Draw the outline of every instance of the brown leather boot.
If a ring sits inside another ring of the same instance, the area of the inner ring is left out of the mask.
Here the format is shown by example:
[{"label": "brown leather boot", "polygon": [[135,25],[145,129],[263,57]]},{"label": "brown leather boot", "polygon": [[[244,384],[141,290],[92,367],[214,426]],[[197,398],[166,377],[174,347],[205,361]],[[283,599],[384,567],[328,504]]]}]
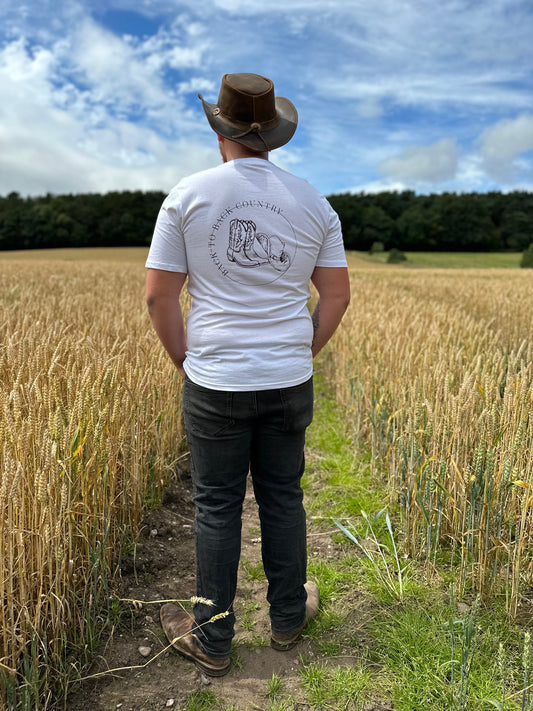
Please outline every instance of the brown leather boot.
[{"label": "brown leather boot", "polygon": [[286,651],[292,649],[297,643],[303,630],[310,620],[316,616],[319,608],[320,598],[318,587],[316,583],[312,581],[307,581],[304,586],[307,592],[306,609],[304,620],[300,627],[293,631],[282,634],[276,634],[272,632],[271,639],[271,647],[278,651]]},{"label": "brown leather boot", "polygon": [[192,615],[170,602],[162,606],[160,612],[160,620],[164,631],[169,641],[176,650],[183,656],[194,663],[202,671],[209,676],[217,677],[225,675],[230,669],[230,657],[219,659],[213,658],[204,653],[196,643],[197,637],[194,633],[195,621]]}]

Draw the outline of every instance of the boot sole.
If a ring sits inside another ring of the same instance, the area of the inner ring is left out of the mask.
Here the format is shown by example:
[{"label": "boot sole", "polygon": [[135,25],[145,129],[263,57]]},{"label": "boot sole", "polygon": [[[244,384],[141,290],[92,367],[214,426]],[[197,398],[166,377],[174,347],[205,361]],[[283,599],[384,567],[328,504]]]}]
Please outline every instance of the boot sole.
[{"label": "boot sole", "polygon": [[198,669],[203,672],[208,676],[213,677],[220,677],[226,675],[230,670],[231,665],[230,665],[229,661],[226,667],[216,668],[210,667],[206,665],[196,658],[196,657],[185,652],[180,649],[175,645],[172,647],[183,657],[189,661],[193,662]]},{"label": "boot sole", "polygon": [[296,638],[290,641],[284,643],[278,642],[272,637],[270,641],[270,645],[274,650],[279,651],[288,651],[294,648],[297,644],[301,637],[300,633]]}]

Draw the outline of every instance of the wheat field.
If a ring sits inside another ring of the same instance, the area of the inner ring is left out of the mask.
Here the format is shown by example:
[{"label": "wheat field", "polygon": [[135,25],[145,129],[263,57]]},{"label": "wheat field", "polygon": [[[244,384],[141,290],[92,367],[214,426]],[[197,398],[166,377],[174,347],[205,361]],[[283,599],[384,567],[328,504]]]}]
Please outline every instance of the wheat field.
[{"label": "wheat field", "polygon": [[179,381],[154,335],[143,305],[143,264],[96,261],[4,260],[0,264],[1,347],[0,352],[0,513],[0,688],[5,692],[3,702],[34,710],[42,702],[43,690],[91,651],[94,619],[106,606],[121,546],[134,539],[145,504],[159,497],[182,443]]},{"label": "wheat field", "polygon": [[[108,603],[122,547],[133,541],[145,506],[158,500],[184,443],[180,409],[180,381],[154,335],[144,304],[144,250],[129,254],[101,250],[82,254],[71,250],[23,258],[16,254],[0,261],[0,512],[0,703],[31,709],[46,708],[52,688],[89,656],[94,635],[94,618]],[[532,429],[533,281],[527,270],[435,270],[373,265],[351,258],[352,303],[341,328],[318,362],[345,413],[353,443],[372,446],[377,475],[385,474],[389,483],[391,510],[399,512],[403,550],[432,564],[444,551],[458,567],[462,588],[505,597],[510,614],[518,614],[524,589],[533,584],[532,543],[533,479]]]},{"label": "wheat field", "polygon": [[399,504],[403,527],[403,545],[410,555],[424,555],[429,562],[436,560],[437,552],[447,549],[461,565],[461,587],[484,595],[505,594],[510,614],[518,613],[522,592],[533,584],[532,542],[533,534],[533,320],[533,279],[528,270],[425,270],[378,268],[367,270],[352,262],[352,306],[328,358],[329,377],[344,408],[355,440],[364,440],[372,446],[375,457],[385,465],[393,505]]}]

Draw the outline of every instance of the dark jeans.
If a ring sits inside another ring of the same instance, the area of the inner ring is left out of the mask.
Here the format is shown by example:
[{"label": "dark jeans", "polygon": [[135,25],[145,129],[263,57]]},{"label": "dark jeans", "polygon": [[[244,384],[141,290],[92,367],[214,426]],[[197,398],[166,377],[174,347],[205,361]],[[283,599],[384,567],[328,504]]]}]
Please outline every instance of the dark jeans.
[{"label": "dark jeans", "polygon": [[[197,635],[204,652],[216,659],[229,656],[235,621],[233,610],[241,545],[241,517],[248,471],[251,475],[260,517],[263,565],[268,582],[268,599],[272,630],[278,634],[292,631],[300,626],[305,616],[306,546],[306,525],[300,481],[304,470],[304,449],[305,431],[313,416],[313,379],[294,387],[264,391],[230,392],[207,389],[186,378],[183,390],[183,407],[187,437],[191,455],[193,487],[194,491],[197,571],[197,595],[213,601],[214,607],[199,603],[194,608],[196,624],[203,625]],[[204,624],[215,615],[226,611],[230,613],[224,618]]]}]

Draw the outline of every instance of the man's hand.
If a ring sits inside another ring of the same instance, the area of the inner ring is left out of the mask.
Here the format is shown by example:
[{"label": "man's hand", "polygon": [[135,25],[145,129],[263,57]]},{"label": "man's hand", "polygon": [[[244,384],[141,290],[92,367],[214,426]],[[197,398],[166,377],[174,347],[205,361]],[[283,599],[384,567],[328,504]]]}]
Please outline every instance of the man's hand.
[{"label": "man's hand", "polygon": [[336,268],[330,267],[316,267],[310,279],[319,293],[319,300],[312,315],[314,333],[312,345],[312,354],[314,358],[332,336],[340,322],[348,306],[350,299],[350,285],[347,267]]},{"label": "man's hand", "polygon": [[187,274],[179,272],[173,272],[154,269],[148,269],[146,281],[146,301],[151,319],[156,332],[161,342],[182,376],[186,376],[183,366],[186,355],[186,341],[183,317],[179,299]]}]

